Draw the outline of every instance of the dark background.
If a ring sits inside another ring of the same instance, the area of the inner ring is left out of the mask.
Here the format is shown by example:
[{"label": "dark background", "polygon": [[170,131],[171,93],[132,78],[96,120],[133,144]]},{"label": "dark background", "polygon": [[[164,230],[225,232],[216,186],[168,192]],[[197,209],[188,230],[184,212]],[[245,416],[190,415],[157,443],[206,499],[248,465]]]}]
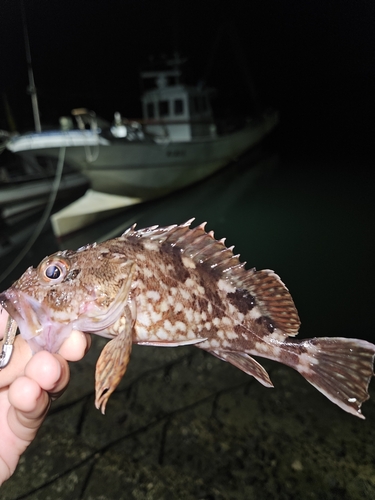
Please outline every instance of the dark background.
[{"label": "dark background", "polygon": [[[216,102],[219,112],[249,113],[254,109],[246,81],[249,70],[262,103],[280,110],[277,155],[236,163],[197,185],[132,209],[89,229],[78,244],[61,243],[63,248],[75,248],[138,221],[138,228],[182,222],[196,215],[196,224],[205,220],[218,238],[225,237],[250,267],[275,269],[291,291],[302,319],[301,337],[342,336],[374,340],[373,316],[374,250],[373,154],[375,103],[375,0],[200,0],[73,0],[25,0],[34,70],[43,125],[52,125],[75,107],[86,106],[110,121],[117,110],[127,117],[140,116],[138,69],[149,55],[170,54],[176,49],[189,58],[186,66],[188,81],[195,84],[201,79],[220,90]],[[368,421],[357,420],[329,403],[296,374],[278,364],[266,364],[276,388],[270,392],[237,369],[193,348],[166,349],[135,347],[129,369],[104,418],[93,407],[93,371],[101,344],[96,344],[82,362],[75,364],[70,388],[55,406],[14,477],[1,489],[1,499],[78,498],[199,498],[220,500],[226,498],[374,500],[374,488],[374,393],[363,409]],[[31,104],[26,92],[27,76],[19,0],[0,0],[0,90],[5,92],[19,131],[32,128]],[[51,230],[44,232],[5,286],[58,247]],[[9,128],[0,105],[0,127]]]},{"label": "dark background", "polygon": [[[24,0],[37,90],[43,124],[57,124],[59,115],[68,114],[73,107],[89,107],[110,121],[117,110],[127,117],[140,116],[139,96],[140,86],[138,74],[140,65],[151,55],[170,54],[176,49],[189,58],[185,66],[188,81],[194,84],[203,79],[208,85],[218,88],[217,106],[218,112],[251,113],[253,105],[247,81],[250,72],[261,103],[280,109],[282,121],[280,135],[282,151],[290,157],[300,152],[311,157],[337,158],[345,162],[348,157],[358,158],[358,165],[365,163],[372,154],[375,107],[375,3],[371,0],[263,0],[220,2],[216,0],[189,1],[121,0]],[[2,94],[6,96],[18,130],[32,129],[31,102],[26,94],[27,76],[20,4],[19,0],[2,0],[0,20],[0,82]],[[0,127],[9,129],[3,105],[0,109]]]}]

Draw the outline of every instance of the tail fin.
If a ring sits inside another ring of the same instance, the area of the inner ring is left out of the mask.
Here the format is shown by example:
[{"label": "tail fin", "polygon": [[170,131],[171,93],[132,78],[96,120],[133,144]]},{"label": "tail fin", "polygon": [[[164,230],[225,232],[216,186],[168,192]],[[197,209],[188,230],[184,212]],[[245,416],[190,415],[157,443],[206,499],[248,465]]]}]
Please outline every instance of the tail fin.
[{"label": "tail fin", "polygon": [[334,403],[344,410],[361,418],[365,418],[361,412],[361,404],[369,398],[368,388],[373,372],[373,365],[375,353],[375,345],[362,340],[339,338],[312,338],[293,345],[299,349],[298,364],[292,366],[310,383]]}]

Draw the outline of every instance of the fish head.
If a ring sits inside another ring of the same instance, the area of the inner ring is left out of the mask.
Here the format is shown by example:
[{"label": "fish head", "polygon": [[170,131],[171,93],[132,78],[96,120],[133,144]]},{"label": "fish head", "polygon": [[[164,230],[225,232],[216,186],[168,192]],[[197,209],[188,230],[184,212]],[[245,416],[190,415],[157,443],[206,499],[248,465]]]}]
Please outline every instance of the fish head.
[{"label": "fish head", "polygon": [[92,244],[75,251],[61,251],[43,259],[36,268],[31,267],[8,289],[0,294],[0,304],[17,323],[21,335],[29,344],[34,353],[42,349],[55,353],[73,329],[105,335],[105,330],[121,316],[127,299],[132,281],[133,262],[127,260],[126,256],[103,249],[98,245]]}]

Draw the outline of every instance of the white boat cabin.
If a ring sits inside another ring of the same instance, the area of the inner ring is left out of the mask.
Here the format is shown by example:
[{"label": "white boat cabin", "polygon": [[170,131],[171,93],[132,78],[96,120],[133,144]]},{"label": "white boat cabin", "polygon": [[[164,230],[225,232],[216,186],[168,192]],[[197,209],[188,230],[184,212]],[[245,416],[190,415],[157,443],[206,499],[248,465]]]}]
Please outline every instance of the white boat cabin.
[{"label": "white boat cabin", "polygon": [[179,78],[181,73],[177,66],[173,68],[160,71],[145,71],[141,73],[142,80],[152,79],[157,86],[145,91],[141,98],[144,123],[144,127],[147,132],[167,141],[182,142],[216,137],[216,130],[210,100],[211,90],[190,86],[180,83]]}]

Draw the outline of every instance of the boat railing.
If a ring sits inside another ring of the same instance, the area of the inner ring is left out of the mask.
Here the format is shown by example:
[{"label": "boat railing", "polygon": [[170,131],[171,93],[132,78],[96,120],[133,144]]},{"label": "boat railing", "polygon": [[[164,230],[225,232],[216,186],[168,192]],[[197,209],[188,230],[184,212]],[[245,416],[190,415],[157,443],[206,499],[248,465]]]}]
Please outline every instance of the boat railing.
[{"label": "boat railing", "polygon": [[143,118],[141,119],[123,119],[122,122],[125,126],[126,125],[134,123],[138,123],[142,125],[182,125],[191,124],[195,125],[200,124],[209,124],[213,123],[213,119],[205,119],[207,120],[197,119],[182,120],[176,119],[161,119]]},{"label": "boat railing", "polygon": [[88,110],[85,108],[77,108],[70,111],[75,118],[79,129],[85,131],[87,126],[94,132],[98,130],[98,126],[96,118],[96,114],[94,111]]},{"label": "boat railing", "polygon": [[[75,117],[79,130],[83,131],[87,130],[87,125],[93,134],[97,134],[98,138],[99,139],[99,130],[95,112],[84,108],[76,108],[71,111],[72,115]],[[99,155],[99,141],[93,146],[88,145],[84,145],[86,160],[88,163],[92,163],[98,159]]]}]

